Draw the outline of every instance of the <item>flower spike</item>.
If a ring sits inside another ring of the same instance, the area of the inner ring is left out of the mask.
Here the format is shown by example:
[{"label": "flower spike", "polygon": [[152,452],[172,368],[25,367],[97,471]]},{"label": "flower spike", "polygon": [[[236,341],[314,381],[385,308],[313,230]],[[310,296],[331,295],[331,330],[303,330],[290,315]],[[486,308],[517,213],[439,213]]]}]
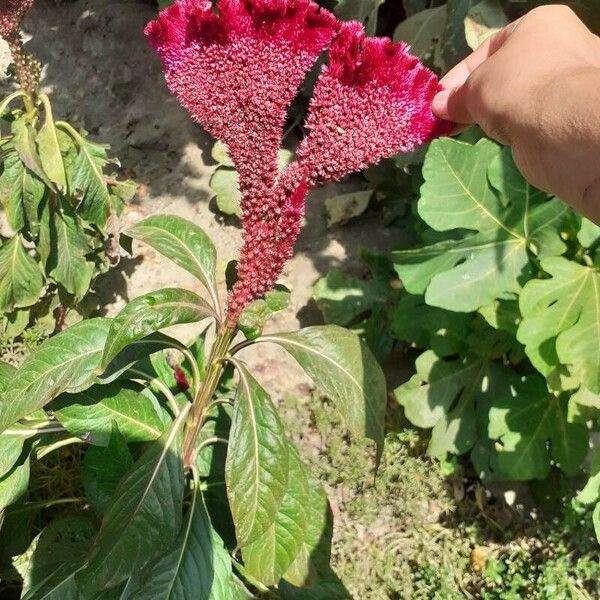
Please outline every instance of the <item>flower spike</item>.
[{"label": "flower spike", "polygon": [[308,133],[298,151],[297,160],[307,168],[310,187],[342,179],[345,175],[365,168],[399,152],[409,152],[425,142],[450,131],[451,124],[438,120],[431,112],[431,103],[439,88],[437,77],[415,57],[409,54],[404,43],[395,44],[387,38],[366,38],[363,26],[356,21],[345,24],[329,49],[329,64],[324,66],[315,88],[306,123]]},{"label": "flower spike", "polygon": [[[381,38],[368,39],[359,22],[342,23],[312,0],[219,0],[215,9],[210,0],[179,0],[146,27],[147,37],[162,58],[169,88],[205,129],[228,146],[229,154],[239,174],[244,242],[237,265],[238,279],[229,297],[228,325],[234,328],[242,309],[273,287],[290,257],[300,229],[306,197],[311,188],[341,178],[401,151],[405,152],[449,130],[451,125],[434,118],[430,105],[439,85],[436,76],[408,53],[406,45]],[[312,99],[306,123],[308,134],[300,144],[295,161],[279,174],[277,161],[288,109],[304,77],[322,51],[330,45],[328,65],[323,68]]]},{"label": "flower spike", "polygon": [[33,4],[33,0],[2,0],[0,3],[0,36],[8,40],[16,33],[24,16]]},{"label": "flower spike", "polygon": [[228,146],[229,154],[240,175],[240,188],[244,197],[243,210],[254,210],[255,201],[260,203],[273,185],[277,176],[277,159],[288,109],[306,73],[333,37],[338,27],[336,18],[310,0],[220,0],[216,14],[209,0],[179,0],[146,27],[146,35],[163,60],[167,82],[172,92],[206,130]]}]

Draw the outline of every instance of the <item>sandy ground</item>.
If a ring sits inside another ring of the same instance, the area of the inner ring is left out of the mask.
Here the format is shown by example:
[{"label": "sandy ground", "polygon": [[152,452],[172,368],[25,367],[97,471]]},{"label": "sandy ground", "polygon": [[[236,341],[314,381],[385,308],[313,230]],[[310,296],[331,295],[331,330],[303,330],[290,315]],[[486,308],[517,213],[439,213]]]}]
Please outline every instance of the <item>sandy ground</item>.
[{"label": "sandy ground", "polygon": [[[87,130],[94,141],[110,144],[112,154],[121,160],[123,175],[140,182],[139,193],[124,215],[124,227],[153,213],[172,213],[193,220],[211,236],[218,248],[221,274],[229,260],[235,257],[240,241],[240,230],[235,223],[226,222],[215,213],[208,184],[215,165],[209,154],[213,141],[194,124],[166,88],[158,59],[143,37],[143,28],[156,14],[156,7],[148,0],[77,0],[73,1],[37,0],[24,25],[29,41],[26,47],[43,62],[43,89],[52,99],[55,116]],[[358,257],[361,246],[382,250],[393,244],[399,232],[381,226],[376,216],[366,215],[342,227],[327,228],[324,209],[324,198],[340,193],[339,185],[314,192],[309,200],[305,227],[298,242],[296,254],[288,266],[281,281],[294,291],[291,308],[277,316],[269,325],[270,330],[287,331],[319,322],[320,316],[311,298],[311,288],[317,279],[333,267],[360,269]],[[194,278],[147,248],[139,248],[135,258],[123,260],[120,269],[99,283],[98,292],[111,315],[128,300],[153,289],[167,286],[196,287]],[[243,353],[259,379],[277,397],[289,394],[306,393],[309,382],[295,365],[276,348],[262,346],[256,351]],[[6,47],[0,45],[0,93],[7,93],[11,86],[4,73],[8,60]],[[184,340],[193,337],[193,330],[183,326],[178,333]]]}]

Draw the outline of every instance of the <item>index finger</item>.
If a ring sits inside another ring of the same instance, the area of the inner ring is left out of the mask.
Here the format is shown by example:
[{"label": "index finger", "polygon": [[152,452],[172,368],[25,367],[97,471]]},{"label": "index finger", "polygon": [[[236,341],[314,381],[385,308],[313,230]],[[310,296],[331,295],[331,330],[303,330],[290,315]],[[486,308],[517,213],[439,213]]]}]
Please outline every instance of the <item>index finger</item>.
[{"label": "index finger", "polygon": [[517,19],[498,32],[491,36],[484,42],[473,52],[449,71],[445,76],[441,78],[440,83],[443,89],[454,89],[463,85],[471,74],[488,58],[498,50],[505,43],[507,39],[514,31],[521,19]]}]

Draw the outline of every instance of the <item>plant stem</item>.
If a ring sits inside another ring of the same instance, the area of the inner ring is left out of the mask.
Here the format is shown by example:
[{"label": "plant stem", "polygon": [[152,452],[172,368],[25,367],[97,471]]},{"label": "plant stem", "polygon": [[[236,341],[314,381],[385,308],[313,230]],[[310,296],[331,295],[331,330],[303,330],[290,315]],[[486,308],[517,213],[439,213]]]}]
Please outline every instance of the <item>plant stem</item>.
[{"label": "plant stem", "polygon": [[54,451],[66,446],[73,444],[86,443],[82,439],[75,437],[71,437],[54,443],[39,450],[36,455],[37,460],[40,460],[47,455]]},{"label": "plant stem", "polygon": [[199,433],[224,369],[224,361],[232,341],[237,330],[222,323],[218,330],[217,335],[210,354],[205,378],[194,398],[191,410],[184,430],[183,447],[184,466],[188,468],[194,463],[196,454],[195,445]]}]

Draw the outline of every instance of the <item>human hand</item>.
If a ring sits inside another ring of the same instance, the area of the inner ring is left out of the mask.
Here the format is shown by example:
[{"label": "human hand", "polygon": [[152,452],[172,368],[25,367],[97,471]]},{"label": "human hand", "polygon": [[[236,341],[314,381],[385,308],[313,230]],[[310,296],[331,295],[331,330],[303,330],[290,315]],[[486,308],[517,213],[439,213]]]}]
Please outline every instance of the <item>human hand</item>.
[{"label": "human hand", "polygon": [[450,71],[440,82],[444,89],[434,98],[433,111],[437,116],[461,124],[478,123],[489,136],[504,144],[512,146],[515,162],[525,177],[534,185],[560,197],[594,220],[600,221],[600,39],[588,30],[571,9],[564,6],[552,5],[535,9],[491,37],[474,52]]}]

